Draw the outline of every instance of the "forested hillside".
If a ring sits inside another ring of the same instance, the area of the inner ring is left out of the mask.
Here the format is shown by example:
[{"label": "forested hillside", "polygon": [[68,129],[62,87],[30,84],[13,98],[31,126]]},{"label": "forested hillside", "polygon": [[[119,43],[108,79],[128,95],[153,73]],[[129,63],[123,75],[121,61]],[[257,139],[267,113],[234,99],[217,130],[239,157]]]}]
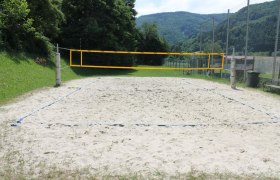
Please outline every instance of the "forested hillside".
[{"label": "forested hillside", "polygon": [[[260,4],[251,5],[250,8],[249,36],[249,52],[269,52],[271,53],[274,49],[275,38],[276,32],[277,19],[279,7],[278,1],[273,1],[271,2],[267,2]],[[231,46],[235,46],[236,50],[241,52],[244,51],[245,43],[246,28],[246,24],[247,8],[245,7],[239,11],[231,16],[230,25],[230,36],[229,43]],[[226,21],[222,23],[217,27],[217,38],[221,43],[222,47],[225,45],[226,35],[226,29],[227,23]]]},{"label": "forested hillside", "polygon": [[226,14],[198,14],[186,12],[172,12],[170,13],[162,13],[143,16],[137,18],[137,26],[141,26],[144,23],[153,23],[157,24],[160,33],[169,43],[173,45],[190,37],[197,34],[200,30],[200,26],[203,22],[204,23],[203,27],[205,32],[205,30],[210,30],[212,27],[212,18],[214,17],[216,25],[226,19]]},{"label": "forested hillside", "polygon": [[[274,46],[275,40],[278,11],[279,6],[277,1],[268,2],[259,4],[250,5],[250,11],[249,34],[249,44],[248,49],[250,54],[261,54],[270,55],[274,50]],[[240,54],[244,54],[245,48],[246,25],[247,11],[247,7],[244,7],[237,12],[230,15],[230,26],[229,47],[234,46]],[[226,20],[216,26],[215,31],[215,45],[214,47],[215,51],[225,51],[226,44],[227,20]],[[200,35],[198,32],[195,36],[189,38],[182,42],[177,43],[173,48],[179,51],[199,51],[200,47]],[[202,50],[207,51],[211,50],[212,40],[212,31],[206,32],[203,31],[202,38]]]}]

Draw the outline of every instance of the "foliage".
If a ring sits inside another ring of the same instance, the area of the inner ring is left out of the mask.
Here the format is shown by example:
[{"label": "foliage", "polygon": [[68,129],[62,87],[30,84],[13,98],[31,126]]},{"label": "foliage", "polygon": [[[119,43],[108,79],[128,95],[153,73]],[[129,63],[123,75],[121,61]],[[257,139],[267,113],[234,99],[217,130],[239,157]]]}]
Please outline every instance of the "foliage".
[{"label": "foliage", "polygon": [[199,47],[198,40],[195,36],[189,38],[184,41],[179,42],[172,46],[172,51],[177,52],[182,52],[180,51],[189,52],[194,52],[199,51]]},{"label": "foliage", "polygon": [[40,56],[41,55],[42,55],[46,57],[52,57],[53,52],[53,48],[52,41],[59,37],[58,36],[60,32],[60,26],[64,19],[64,16],[61,10],[61,6],[62,0],[39,0],[41,1],[33,0],[27,0],[30,10],[30,15],[29,15],[33,20],[33,25],[36,30],[35,36],[35,40],[33,42],[29,42],[31,48],[28,52],[34,52],[34,48]]},{"label": "foliage", "polygon": [[28,17],[30,10],[28,7],[27,1],[25,0],[3,0],[0,5],[1,8],[1,12],[0,17],[2,23],[1,24],[2,40],[11,48],[17,50],[22,50],[24,45],[24,40],[31,36],[32,36],[35,31],[35,29],[33,26],[33,21],[32,19]]},{"label": "foliage", "polygon": [[37,29],[35,30],[39,32],[50,39],[53,40],[58,37],[58,36],[60,32],[60,26],[63,20],[64,20],[64,16],[61,10],[60,11],[61,7],[62,0],[39,0],[41,1],[35,0],[27,0],[30,10],[30,16],[33,20],[33,26]]},{"label": "foliage", "polygon": [[[140,41],[139,48],[138,50],[142,52],[164,52],[168,51],[168,45],[165,39],[161,38],[159,35],[157,27],[155,24],[150,24],[147,23],[143,24],[140,30]],[[138,58],[138,63],[140,64],[153,65],[162,65],[164,61],[163,61],[165,56],[153,55],[143,55]]]},{"label": "foliage", "polygon": [[223,50],[219,43],[218,42],[214,42],[214,45],[212,42],[208,42],[204,44],[205,48],[204,46],[204,52],[212,52],[213,51],[215,53],[219,52],[223,52]]},{"label": "foliage", "polygon": [[50,57],[53,48],[50,42],[49,38],[53,38],[56,37],[59,29],[59,24],[62,20],[62,14],[59,10],[60,0],[46,0],[42,1],[28,0],[2,0],[0,2],[1,12],[0,16],[1,22],[0,27],[1,37],[0,35],[1,40],[5,45],[7,50],[24,51],[29,52],[40,55],[38,56]]},{"label": "foliage", "polygon": [[[63,26],[63,33],[61,37],[62,45],[73,48],[116,50],[135,50],[137,43],[136,36],[135,17],[136,13],[134,9],[134,0],[118,0],[114,1],[108,0],[83,0],[79,1],[73,0],[64,0],[63,3],[62,8],[66,18],[66,22]],[[99,58],[102,64],[109,65],[132,65],[133,63],[132,59],[130,58],[123,60],[109,56],[103,56],[104,59]]]}]

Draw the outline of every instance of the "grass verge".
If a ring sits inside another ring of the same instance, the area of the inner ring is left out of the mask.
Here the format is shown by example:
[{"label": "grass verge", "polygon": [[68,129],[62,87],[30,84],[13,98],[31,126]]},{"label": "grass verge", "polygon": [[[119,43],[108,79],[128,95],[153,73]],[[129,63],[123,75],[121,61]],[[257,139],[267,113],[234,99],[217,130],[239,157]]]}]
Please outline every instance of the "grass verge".
[{"label": "grass verge", "polygon": [[[40,88],[45,87],[52,87],[55,83],[55,79],[54,62],[48,62],[47,65],[40,65],[35,62],[34,59],[21,54],[12,55],[5,52],[0,52],[0,105],[12,99],[29,91]],[[63,74],[62,78],[65,80],[75,79],[81,77],[68,68],[63,69]],[[66,63],[62,60],[62,67],[66,67]]]},{"label": "grass verge", "polygon": [[[7,166],[11,169],[5,169],[2,175],[0,171],[0,178],[5,180],[12,179],[26,180],[31,179],[43,179],[41,180],[50,179],[63,179],[74,180],[78,179],[91,180],[99,179],[110,180],[112,179],[117,180],[128,180],[157,179],[162,180],[166,179],[175,180],[179,179],[198,180],[212,179],[219,180],[229,179],[242,180],[249,180],[251,179],[260,180],[264,179],[269,180],[277,180],[277,177],[261,175],[239,175],[231,173],[205,173],[200,171],[192,170],[187,173],[178,173],[174,175],[170,175],[163,172],[155,171],[157,172],[150,172],[145,174],[134,172],[136,173],[128,173],[121,175],[107,174],[103,172],[99,172],[92,173],[90,169],[91,168],[87,168],[78,170],[62,170],[56,167],[48,167],[41,164],[36,170],[34,169],[31,171],[25,171],[23,167],[17,167],[13,168],[12,166]],[[17,168],[19,170],[17,173]]]}]

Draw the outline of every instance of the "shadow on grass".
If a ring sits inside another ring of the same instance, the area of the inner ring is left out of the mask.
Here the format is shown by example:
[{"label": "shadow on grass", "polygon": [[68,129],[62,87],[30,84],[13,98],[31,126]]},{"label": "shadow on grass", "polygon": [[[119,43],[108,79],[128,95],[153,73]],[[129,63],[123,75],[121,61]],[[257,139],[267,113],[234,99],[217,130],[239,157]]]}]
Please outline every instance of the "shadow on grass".
[{"label": "shadow on grass", "polygon": [[28,62],[29,64],[29,60],[33,58],[33,57],[26,55],[26,54],[15,51],[5,51],[6,55],[7,53],[8,58],[12,60],[14,63],[19,64],[23,61]]},{"label": "shadow on grass", "polygon": [[44,60],[46,61],[41,64],[39,63],[36,63],[41,66],[47,67],[48,68],[53,69],[55,68],[55,64],[52,60],[44,58],[45,57],[40,57],[37,55],[32,55],[27,53],[14,51],[9,50],[11,51],[6,51],[8,58],[12,60],[14,63],[19,64],[22,62],[26,62],[26,63],[30,64],[30,60],[34,60],[32,61],[36,62],[36,59],[39,58]]},{"label": "shadow on grass", "polygon": [[[123,76],[128,75],[132,73],[136,72],[136,70],[120,69],[105,69],[93,68],[75,67],[71,67],[71,69],[76,75],[84,77],[99,76]],[[65,53],[66,52],[61,52],[62,62],[63,60],[65,64],[69,65],[69,58],[70,60],[69,54]]]},{"label": "shadow on grass", "polygon": [[117,69],[106,69],[88,68],[80,68],[72,67],[73,72],[80,76],[86,77],[95,76],[120,76],[127,75],[131,74],[135,72],[135,70]]}]

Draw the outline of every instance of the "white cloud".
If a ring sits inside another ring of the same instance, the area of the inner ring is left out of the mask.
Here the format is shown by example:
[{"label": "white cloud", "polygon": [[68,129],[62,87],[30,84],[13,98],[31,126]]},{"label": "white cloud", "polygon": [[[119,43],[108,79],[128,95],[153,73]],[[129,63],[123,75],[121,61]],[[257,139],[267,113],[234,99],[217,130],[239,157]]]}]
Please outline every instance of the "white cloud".
[{"label": "white cloud", "polygon": [[[247,0],[152,0],[136,0],[136,9],[138,12],[139,16],[147,14],[151,14],[156,13],[165,12],[186,11],[194,13],[206,14],[217,13],[226,13],[227,9],[231,9],[231,12],[235,12],[244,7],[247,5]],[[272,1],[270,0],[250,0],[251,2],[250,4],[260,3],[268,1]]]}]

